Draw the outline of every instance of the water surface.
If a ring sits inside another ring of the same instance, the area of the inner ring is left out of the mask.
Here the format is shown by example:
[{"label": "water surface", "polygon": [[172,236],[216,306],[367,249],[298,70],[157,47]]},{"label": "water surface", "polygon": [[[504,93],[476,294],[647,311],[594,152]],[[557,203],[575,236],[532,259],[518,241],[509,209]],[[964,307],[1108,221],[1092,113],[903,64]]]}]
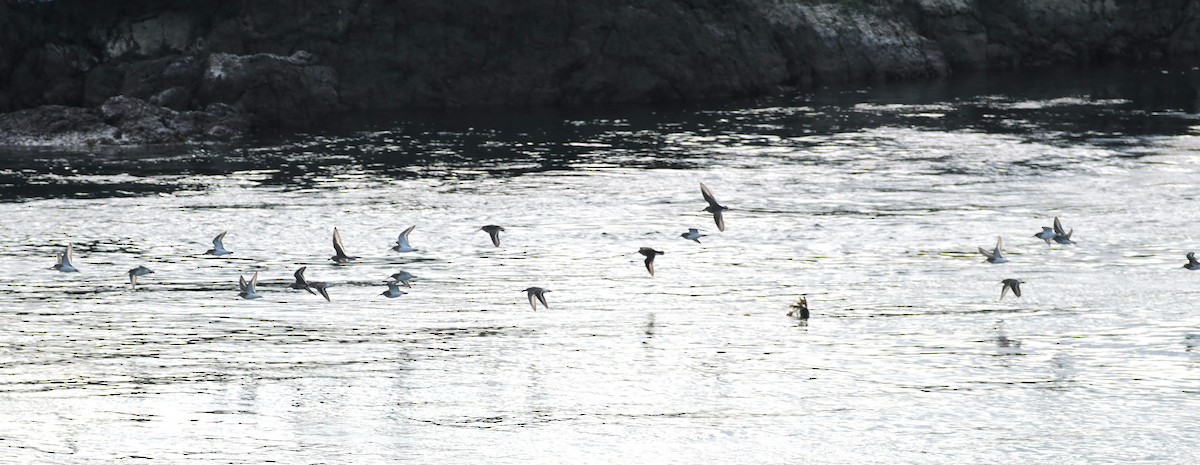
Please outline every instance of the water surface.
[{"label": "water surface", "polygon": [[[980,76],[699,105],[548,110],[466,110],[385,115],[229,146],[98,150],[0,149],[0,385],[0,463],[397,463],[971,463],[1192,463],[1200,459],[1194,436],[1200,425],[1200,273],[1181,269],[1186,251],[1200,250],[1196,211],[1200,150],[1197,93],[1200,70],[1147,67]],[[1049,246],[1032,236],[1058,216],[1074,231],[1075,246]],[[331,282],[332,303],[286,286],[301,265],[312,279]],[[383,279],[402,268],[420,277],[401,299],[381,297]],[[698,190],[703,181],[728,208],[726,232],[717,232]],[[341,267],[328,260],[335,225],[358,261]],[[80,274],[48,269],[67,242],[74,244]],[[236,281],[259,271],[262,300],[238,300]],[[1010,263],[990,265],[975,250],[992,244],[1004,237]],[[814,318],[806,325],[784,315],[799,295],[808,295]],[[531,311],[522,288],[547,287],[550,309]],[[643,245],[665,251],[650,278],[636,252]],[[388,250],[398,233],[413,223],[414,254]],[[1023,298],[998,300],[1004,278],[1025,279]],[[125,272],[141,263],[156,271],[131,291]],[[223,230],[231,257],[202,256]],[[499,249],[478,228],[487,223],[506,227]],[[707,229],[700,245],[677,237],[691,227]]]}]

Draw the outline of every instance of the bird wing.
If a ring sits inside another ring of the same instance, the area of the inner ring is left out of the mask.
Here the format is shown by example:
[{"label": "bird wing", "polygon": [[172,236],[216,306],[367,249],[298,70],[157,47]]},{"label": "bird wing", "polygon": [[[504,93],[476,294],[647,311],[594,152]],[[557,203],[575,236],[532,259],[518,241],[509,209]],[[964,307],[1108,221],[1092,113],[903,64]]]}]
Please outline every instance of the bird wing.
[{"label": "bird wing", "polygon": [[981,247],[978,248],[979,253],[980,253],[989,259],[994,259],[994,256],[992,252],[986,250]]},{"label": "bird wing", "polygon": [[324,297],[327,301],[331,301],[327,291],[327,285],[323,284],[315,287],[322,297]]},{"label": "bird wing", "polygon": [[723,232],[725,230],[725,226],[723,218],[723,214],[719,209],[713,213],[714,220],[719,230]]},{"label": "bird wing", "polygon": [[1195,257],[1195,252],[1190,252],[1185,256],[1188,258],[1189,262],[1197,262],[1197,260]]},{"label": "bird wing", "polygon": [[1002,250],[1003,248],[1003,243],[1002,239],[1003,238],[998,236],[995,250],[998,255]]},{"label": "bird wing", "polygon": [[408,235],[415,229],[415,225],[408,228],[401,233],[398,238],[397,243],[400,247],[405,248],[411,248],[408,238]]},{"label": "bird wing", "polygon": [[1010,285],[1008,282],[1004,282],[1002,288],[1002,293],[1000,299],[1001,301],[1005,297],[1010,287]]},{"label": "bird wing", "polygon": [[247,290],[252,293],[255,292],[259,275],[257,271],[256,271],[250,281],[247,287]]},{"label": "bird wing", "polygon": [[218,234],[213,240],[214,248],[218,250],[223,248],[223,239],[226,235],[228,231]]},{"label": "bird wing", "polygon": [[245,293],[247,289],[248,285],[248,284],[244,276],[239,275],[239,288],[241,293]]},{"label": "bird wing", "polygon": [[137,280],[137,275],[135,271],[132,271],[128,274],[130,274],[131,287],[136,288]]},{"label": "bird wing", "polygon": [[1016,297],[1021,297],[1020,283],[1019,281],[1017,282],[1012,283],[1012,290]]},{"label": "bird wing", "polygon": [[720,207],[719,202],[715,198],[709,189],[702,183],[700,183],[701,193],[707,203],[711,206],[716,207]]},{"label": "bird wing", "polygon": [[296,281],[301,284],[305,284],[306,282],[304,275],[306,268],[306,266],[298,269],[294,274]]},{"label": "bird wing", "polygon": [[550,308],[545,299],[544,295],[544,291],[542,292],[535,293],[535,295],[540,303],[546,308]]},{"label": "bird wing", "polygon": [[335,227],[333,235],[333,246],[335,250],[335,254],[340,257],[345,257],[347,255],[344,250],[339,230]]},{"label": "bird wing", "polygon": [[1053,229],[1056,235],[1066,236],[1067,234],[1066,230],[1063,227],[1058,217],[1054,217]]},{"label": "bird wing", "polygon": [[69,263],[73,261],[74,258],[73,253],[73,245],[72,243],[68,243],[67,249],[65,253],[65,262]]},{"label": "bird wing", "polygon": [[654,263],[655,254],[651,254],[647,256],[645,261],[645,265],[651,276],[654,276],[655,272],[654,273],[654,268],[653,261]]},{"label": "bird wing", "polygon": [[495,246],[499,248],[500,244],[499,229],[491,229],[487,231],[492,242]]}]

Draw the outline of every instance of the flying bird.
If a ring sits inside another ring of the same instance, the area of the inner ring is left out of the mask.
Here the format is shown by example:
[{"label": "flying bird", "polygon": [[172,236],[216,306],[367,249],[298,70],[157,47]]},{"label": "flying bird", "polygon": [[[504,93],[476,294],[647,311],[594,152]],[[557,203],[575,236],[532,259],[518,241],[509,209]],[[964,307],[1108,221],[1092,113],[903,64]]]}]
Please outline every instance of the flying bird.
[{"label": "flying bird", "polygon": [[240,291],[238,295],[244,299],[256,299],[262,296],[256,292],[256,287],[258,279],[258,272],[256,271],[250,281],[247,281],[243,276],[239,276],[239,285]]},{"label": "flying bird", "polygon": [[307,267],[301,267],[294,273],[295,281],[289,286],[291,289],[304,290],[308,291],[310,294],[317,295],[311,288],[304,275]]},{"label": "flying bird", "polygon": [[1002,281],[1002,293],[1000,299],[1001,300],[1006,296],[1007,292],[1011,289],[1015,296],[1019,298],[1021,295],[1020,284],[1025,282],[1018,279],[1006,279]]},{"label": "flying bird", "polygon": [[524,290],[527,294],[529,302],[533,310],[536,311],[537,307],[536,302],[540,302],[546,309],[550,308],[545,299],[544,294],[546,292],[550,292],[550,290],[539,287],[529,287]]},{"label": "flying bird", "polygon": [[66,249],[62,254],[57,256],[56,264],[51,268],[63,272],[78,272],[78,269],[74,266],[72,262],[74,258],[73,255],[73,245],[69,242]]},{"label": "flying bird", "polygon": [[655,250],[655,249],[648,247],[641,247],[638,252],[646,257],[644,263],[651,276],[654,276],[654,267],[653,263],[656,256],[665,254],[664,252]]},{"label": "flying bird", "polygon": [[400,290],[396,281],[389,280],[384,282],[388,285],[388,290],[380,294],[389,298],[394,298],[399,297],[406,294],[406,292]]},{"label": "flying bird", "polygon": [[1190,262],[1182,267],[1192,270],[1200,270],[1200,261],[1197,260],[1195,256],[1195,252],[1190,252],[1185,255]]},{"label": "flying bird", "polygon": [[1036,237],[1045,241],[1047,245],[1051,245],[1056,235],[1055,231],[1050,227],[1046,227],[1042,226],[1042,231],[1033,235],[1033,237]]},{"label": "flying bird", "polygon": [[694,228],[689,228],[688,232],[680,234],[680,237],[700,243],[699,238],[707,236],[700,233],[698,229]]},{"label": "flying bird", "polygon": [[131,269],[127,272],[130,278],[131,286],[132,288],[136,288],[137,282],[137,277],[145,275],[155,273],[148,268],[144,266],[139,265],[137,268]]},{"label": "flying bird", "polygon": [[325,282],[311,281],[307,280],[304,275],[307,267],[301,267],[294,273],[295,281],[289,287],[293,289],[300,289],[305,290],[314,295],[318,293],[328,301],[331,301],[327,289],[331,285]]},{"label": "flying bird", "polygon": [[333,234],[333,246],[335,251],[335,255],[329,258],[337,263],[345,263],[354,260],[359,257],[348,256],[345,252],[339,230],[335,226]]},{"label": "flying bird", "polygon": [[702,183],[700,183],[701,191],[705,201],[709,204],[703,211],[711,213],[718,228],[722,233],[725,229],[725,226],[722,212],[728,210],[727,207],[720,205],[709,189]]},{"label": "flying bird", "polygon": [[497,225],[485,225],[479,229],[488,233],[492,242],[496,247],[500,247],[500,240],[499,233],[506,230],[502,227]]},{"label": "flying bird", "polygon": [[411,232],[415,229],[415,224],[405,230],[399,235],[395,245],[391,249],[399,252],[408,252],[417,251],[418,249],[411,247],[408,237]]},{"label": "flying bird", "polygon": [[406,271],[402,270],[399,272],[391,275],[391,279],[399,283],[403,284],[407,287],[411,288],[410,281],[415,279],[418,277]]},{"label": "flying bird", "polygon": [[308,282],[310,289],[314,289],[323,297],[328,301],[331,301],[330,297],[328,293],[327,289],[330,285],[330,283],[315,281]]},{"label": "flying bird", "polygon": [[1073,233],[1073,229],[1066,231],[1062,225],[1058,217],[1054,218],[1053,228],[1055,235],[1053,239],[1056,243],[1069,245],[1075,243],[1071,240],[1071,236]]},{"label": "flying bird", "polygon": [[210,255],[219,256],[231,254],[232,252],[226,249],[223,244],[223,240],[227,233],[227,231],[221,233],[214,238],[212,242],[213,244],[213,249],[206,250],[205,254]]},{"label": "flying bird", "polygon": [[991,252],[981,247],[977,249],[981,254],[985,256],[987,262],[995,264],[1008,262],[1003,255],[1003,245],[1002,238],[998,236],[995,248]]}]

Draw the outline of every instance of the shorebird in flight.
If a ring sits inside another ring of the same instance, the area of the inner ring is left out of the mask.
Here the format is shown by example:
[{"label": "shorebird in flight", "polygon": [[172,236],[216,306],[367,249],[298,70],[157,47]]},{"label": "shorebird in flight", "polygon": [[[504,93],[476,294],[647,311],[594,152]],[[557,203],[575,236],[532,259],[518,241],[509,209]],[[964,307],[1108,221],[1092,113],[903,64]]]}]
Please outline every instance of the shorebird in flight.
[{"label": "shorebird in flight", "polygon": [[219,256],[231,254],[232,252],[226,249],[223,244],[223,240],[227,233],[227,231],[221,233],[214,238],[212,242],[213,244],[213,249],[206,250],[205,254],[210,255]]},{"label": "shorebird in flight", "polygon": [[339,264],[348,262],[354,260],[359,257],[349,256],[345,253],[343,242],[338,229],[335,226],[333,234],[333,246],[335,251],[335,255],[329,258]]},{"label": "shorebird in flight", "polygon": [[1001,300],[1006,296],[1007,292],[1011,289],[1015,296],[1019,298],[1021,295],[1020,284],[1025,282],[1018,279],[1006,279],[1002,281],[1002,293],[1000,299]]},{"label": "shorebird in flight", "polygon": [[981,254],[985,256],[987,262],[995,264],[1008,262],[1007,260],[1003,255],[1003,245],[1002,238],[998,236],[995,248],[991,252],[981,247],[977,249]]},{"label": "shorebird in flight", "polygon": [[155,273],[148,268],[144,266],[139,265],[137,268],[131,269],[127,272],[130,278],[131,287],[136,289],[137,281],[137,277],[145,275]]},{"label": "shorebird in flight", "polygon": [[550,290],[539,287],[530,287],[523,290],[527,293],[528,301],[535,312],[537,308],[536,302],[540,302],[545,308],[549,308],[544,296],[544,292],[550,292]]},{"label": "shorebird in flight", "polygon": [[239,285],[240,291],[238,295],[244,299],[256,299],[262,296],[256,292],[256,287],[258,279],[258,273],[256,270],[251,280],[247,281],[243,276],[239,276]]},{"label": "shorebird in flight", "polygon": [[396,281],[389,280],[384,282],[388,285],[388,290],[380,294],[384,296],[390,298],[394,298],[399,297],[406,294],[406,292],[400,290]]},{"label": "shorebird in flight", "polygon": [[688,232],[680,234],[680,237],[700,243],[699,238],[707,236],[698,232],[701,230],[694,228],[689,228]]},{"label": "shorebird in flight", "polygon": [[412,288],[410,282],[418,277],[406,271],[402,270],[399,272],[391,275],[391,279],[399,283],[402,283],[406,287]]},{"label": "shorebird in flight", "polygon": [[1075,243],[1071,240],[1071,236],[1073,233],[1073,229],[1066,231],[1062,225],[1058,217],[1054,218],[1053,228],[1055,235],[1053,239],[1056,243],[1068,245]]},{"label": "shorebird in flight", "polygon": [[400,252],[408,252],[417,251],[418,249],[411,247],[408,237],[411,232],[415,229],[415,224],[405,230],[399,235],[395,245],[391,249]]},{"label": "shorebird in flight", "polygon": [[1200,270],[1200,261],[1197,260],[1195,256],[1195,252],[1190,252],[1186,254],[1189,263],[1182,267],[1191,270]]},{"label": "shorebird in flight", "polygon": [[665,254],[664,252],[655,250],[655,249],[648,247],[641,247],[638,252],[646,257],[645,261],[644,261],[646,269],[648,270],[651,276],[654,276],[654,267],[653,263],[656,256]]},{"label": "shorebird in flight", "polygon": [[502,227],[497,225],[484,225],[479,230],[487,232],[494,246],[499,247],[500,245],[500,240],[499,233],[506,230]]},{"label": "shorebird in flight", "polygon": [[63,272],[78,272],[78,269],[73,265],[72,261],[74,260],[73,251],[73,245],[69,242],[66,249],[62,254],[57,256],[56,264],[51,268]]},{"label": "shorebird in flight", "polygon": [[719,204],[715,197],[707,187],[702,183],[700,182],[701,192],[704,199],[709,205],[703,210],[712,214],[715,222],[719,230],[723,232],[725,229],[725,224],[723,218],[723,212],[729,209],[728,208]]}]

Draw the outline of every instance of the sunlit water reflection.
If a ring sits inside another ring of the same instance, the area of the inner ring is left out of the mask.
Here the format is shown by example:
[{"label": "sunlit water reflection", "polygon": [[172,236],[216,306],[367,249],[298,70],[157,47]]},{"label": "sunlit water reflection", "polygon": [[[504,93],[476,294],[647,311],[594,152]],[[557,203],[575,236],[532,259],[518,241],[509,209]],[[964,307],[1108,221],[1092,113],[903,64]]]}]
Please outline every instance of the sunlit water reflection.
[{"label": "sunlit water reflection", "polygon": [[[398,462],[746,463],[1197,462],[1194,433],[1200,426],[1200,273],[1182,269],[1184,252],[1200,249],[1195,206],[1200,159],[1194,70],[1138,71],[966,79],[728,104],[577,111],[481,111],[411,115],[265,139],[239,147],[174,148],[98,153],[8,149],[0,173],[0,293],[5,303],[0,311],[0,462],[15,463],[205,462],[366,463]],[[286,287],[299,266],[308,266],[308,279],[332,282],[332,303]],[[730,209],[723,234],[703,209],[698,182],[705,182]],[[1031,236],[1060,216],[1079,245],[1051,247]],[[402,268],[420,276],[407,296],[387,300],[381,281]],[[334,225],[358,261],[341,267],[328,260]],[[80,274],[50,271],[54,255],[73,242]],[[1010,263],[990,266],[974,250],[992,244],[1004,236]],[[787,305],[806,293],[815,316],[807,326],[785,316]],[[259,271],[262,300],[238,300],[236,281]],[[550,310],[531,311],[522,288],[546,286]],[[1025,279],[1024,297],[999,300],[1001,278]],[[229,257],[203,256],[213,235],[228,230]],[[413,254],[388,250],[398,233],[414,223]],[[662,249],[653,279],[641,265],[641,246]],[[156,271],[130,290],[125,272],[141,263]],[[502,247],[491,247],[483,224],[503,224]],[[677,237],[691,226],[707,229],[701,245]]]}]

